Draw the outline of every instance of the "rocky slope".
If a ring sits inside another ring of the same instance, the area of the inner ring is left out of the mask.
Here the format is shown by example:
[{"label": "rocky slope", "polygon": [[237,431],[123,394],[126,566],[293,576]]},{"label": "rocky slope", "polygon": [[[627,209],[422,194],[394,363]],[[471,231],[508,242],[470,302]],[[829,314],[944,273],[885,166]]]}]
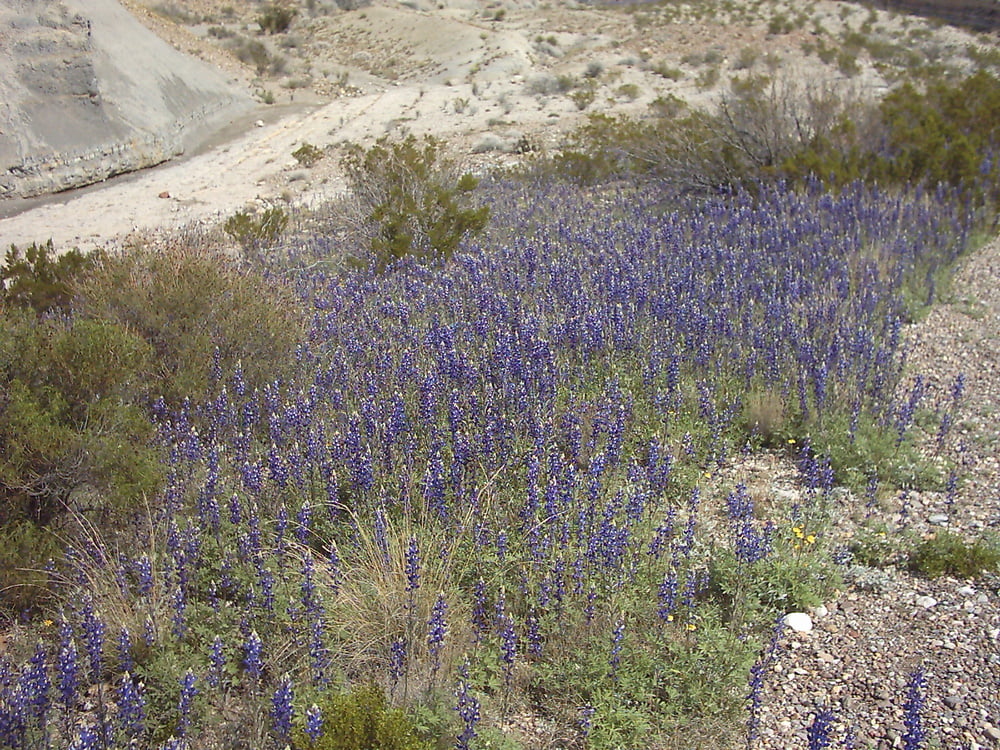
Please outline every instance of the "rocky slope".
[{"label": "rocky slope", "polygon": [[195,141],[251,104],[248,97],[216,70],[175,50],[138,23],[116,0],[63,0],[17,0],[0,6],[0,198],[26,197],[96,182],[112,175],[159,163],[193,145]]}]

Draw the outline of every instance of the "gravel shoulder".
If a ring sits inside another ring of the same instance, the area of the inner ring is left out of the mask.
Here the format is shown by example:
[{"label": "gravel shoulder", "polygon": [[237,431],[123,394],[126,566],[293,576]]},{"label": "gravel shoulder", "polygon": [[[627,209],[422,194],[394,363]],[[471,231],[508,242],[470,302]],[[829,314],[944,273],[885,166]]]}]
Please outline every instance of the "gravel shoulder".
[{"label": "gravel shoulder", "polygon": [[[997,578],[969,581],[944,577],[931,581],[894,568],[853,570],[847,579],[853,583],[814,617],[814,629],[808,633],[784,632],[779,640],[768,672],[761,712],[761,735],[756,747],[766,750],[807,746],[807,729],[817,711],[828,707],[839,717],[841,738],[850,729],[857,747],[902,748],[907,680],[914,670],[922,668],[926,676],[926,702],[921,716],[932,747],[977,749],[1000,746],[1000,597]],[[898,497],[877,510],[871,521],[884,523],[888,534],[914,533],[925,537],[946,527],[971,540],[1000,525],[1000,270],[1000,239],[995,239],[963,260],[945,299],[905,333],[909,348],[908,371],[925,377],[931,401],[947,398],[958,375],[966,377],[965,395],[945,449],[960,467],[960,481],[951,506],[944,493],[910,493],[905,508]]]}]

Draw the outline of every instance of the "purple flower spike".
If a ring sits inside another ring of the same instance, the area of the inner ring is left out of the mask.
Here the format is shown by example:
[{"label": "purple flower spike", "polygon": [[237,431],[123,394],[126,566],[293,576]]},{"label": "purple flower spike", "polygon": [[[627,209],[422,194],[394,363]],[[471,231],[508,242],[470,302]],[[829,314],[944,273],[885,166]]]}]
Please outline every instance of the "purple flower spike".
[{"label": "purple flower spike", "polygon": [[286,740],[290,737],[294,712],[293,702],[294,694],[290,678],[286,674],[272,696],[272,710],[273,730],[279,738]]},{"label": "purple flower spike", "polygon": [[432,610],[432,614],[428,624],[428,633],[427,637],[428,649],[433,663],[432,670],[435,674],[440,667],[440,653],[443,646],[447,630],[446,616],[447,604],[442,591],[438,596]]},{"label": "purple flower spike", "polygon": [[825,750],[832,746],[833,741],[832,736],[832,732],[836,716],[828,709],[822,709],[815,717],[807,732],[808,746],[808,750]]},{"label": "purple flower spike", "polygon": [[903,750],[920,750],[926,738],[926,733],[922,724],[922,713],[925,703],[924,691],[926,686],[926,678],[923,669],[918,669],[910,676],[906,701],[904,705],[904,725],[906,730],[903,736]]}]

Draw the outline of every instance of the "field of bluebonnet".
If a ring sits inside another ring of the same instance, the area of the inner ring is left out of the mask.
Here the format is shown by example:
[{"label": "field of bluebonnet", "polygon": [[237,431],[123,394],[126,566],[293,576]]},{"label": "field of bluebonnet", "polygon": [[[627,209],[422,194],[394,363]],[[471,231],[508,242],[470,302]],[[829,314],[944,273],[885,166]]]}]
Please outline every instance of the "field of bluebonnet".
[{"label": "field of bluebonnet", "polygon": [[[13,748],[435,748],[752,746],[755,715],[778,617],[820,603],[837,584],[838,549],[823,534],[828,517],[867,488],[943,481],[912,458],[911,433],[921,394],[904,375],[900,327],[932,299],[940,272],[967,246],[970,224],[964,203],[945,191],[884,192],[857,184],[832,193],[815,184],[668,201],[653,182],[588,191],[556,182],[484,183],[479,194],[493,209],[488,229],[441,263],[401,262],[385,270],[328,270],[328,239],[308,236],[266,278],[292,288],[308,321],[283,379],[255,387],[219,353],[207,397],[158,402],[152,410],[167,476],[163,488],[110,529],[84,525],[69,556],[48,571],[61,582],[58,595],[33,622],[40,635],[34,651],[0,654],[0,745]],[[792,505],[725,481],[725,469],[765,450],[796,462],[805,493]],[[922,747],[920,674],[912,675],[904,747]],[[832,747],[835,718],[818,705],[809,747]]]}]

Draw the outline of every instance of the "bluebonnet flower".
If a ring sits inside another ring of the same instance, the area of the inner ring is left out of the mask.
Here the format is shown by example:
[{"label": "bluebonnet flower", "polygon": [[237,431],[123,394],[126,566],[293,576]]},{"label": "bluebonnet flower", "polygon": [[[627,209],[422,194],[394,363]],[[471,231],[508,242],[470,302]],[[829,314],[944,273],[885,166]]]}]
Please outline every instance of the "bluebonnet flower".
[{"label": "bluebonnet flower", "polygon": [[91,676],[94,681],[100,681],[102,672],[103,649],[105,629],[105,624],[94,611],[92,601],[88,598],[85,602],[82,612],[83,616],[83,628]]},{"label": "bluebonnet flower", "polygon": [[122,676],[119,685],[117,694],[118,714],[118,723],[123,733],[130,738],[137,738],[144,730],[146,702],[142,692],[142,683],[136,683],[130,673],[126,671]]},{"label": "bluebonnet flower", "polygon": [[815,715],[812,723],[807,731],[808,750],[825,750],[833,745],[832,731],[836,717],[829,709],[823,709]]},{"label": "bluebonnet flower", "polygon": [[595,708],[588,704],[578,708],[578,718],[577,723],[580,733],[584,738],[588,737],[592,729],[592,722],[595,712]]},{"label": "bluebonnet flower", "polygon": [[209,660],[210,666],[205,678],[210,687],[217,690],[222,684],[226,659],[225,660],[224,645],[221,636],[216,635],[210,647]]},{"label": "bluebonnet flower", "polygon": [[390,681],[393,688],[396,686],[405,673],[407,656],[407,643],[405,638],[401,637],[393,641],[390,648],[389,666],[390,670]]},{"label": "bluebonnet flower", "polygon": [[131,635],[126,627],[122,627],[119,634],[118,645],[118,668],[120,672],[135,672],[135,667],[134,660],[131,653],[132,644],[131,643]]},{"label": "bluebonnet flower", "polygon": [[254,629],[250,634],[243,646],[244,656],[243,665],[248,676],[254,681],[259,681],[262,675],[264,666],[262,659],[262,641]]},{"label": "bluebonnet flower", "polygon": [[306,711],[306,716],[305,731],[312,743],[316,743],[319,739],[322,733],[323,723],[323,717],[320,709],[314,702]]},{"label": "bluebonnet flower", "polygon": [[178,708],[180,715],[177,727],[177,734],[181,737],[186,737],[191,725],[191,714],[193,707],[193,702],[198,692],[196,685],[197,679],[193,671],[189,669],[179,680],[180,686],[180,694]]},{"label": "bluebonnet flower", "polygon": [[151,594],[153,586],[153,577],[152,566],[148,556],[144,554],[140,559],[135,562],[134,569],[137,579],[137,589],[139,594],[145,597]]},{"label": "bluebonnet flower", "polygon": [[172,613],[171,618],[173,635],[179,639],[183,638],[187,631],[187,627],[185,615],[186,605],[186,596],[183,586],[178,586],[175,590],[172,599]]},{"label": "bluebonnet flower", "polygon": [[46,652],[42,644],[38,643],[29,661],[28,667],[18,684],[21,689],[22,703],[37,726],[42,727],[45,723],[45,718],[51,703],[51,697],[50,693],[52,685],[47,666],[47,657]]},{"label": "bluebonnet flower", "polygon": [[671,619],[675,609],[678,592],[678,581],[676,568],[671,566],[658,588],[658,606],[657,613],[662,622],[666,622]]},{"label": "bluebonnet flower", "polygon": [[626,625],[623,620],[618,620],[612,633],[610,654],[608,662],[610,670],[610,675],[613,680],[617,682],[617,672],[620,665],[622,647],[625,633]]},{"label": "bluebonnet flower", "polygon": [[517,657],[517,645],[518,641],[513,618],[508,614],[502,614],[499,619],[498,625],[500,638],[500,658],[503,665],[505,684],[509,685]]},{"label": "bluebonnet flower", "polygon": [[746,744],[747,750],[752,750],[759,735],[760,721],[760,711],[766,675],[773,663],[776,655],[779,638],[783,627],[780,618],[772,630],[772,637],[750,670],[749,691],[747,697],[749,714],[747,721]]},{"label": "bluebonnet flower", "polygon": [[482,637],[489,629],[489,625],[486,614],[487,610],[486,587],[484,580],[481,577],[476,583],[474,587],[474,596],[471,617],[474,641],[478,644]]},{"label": "bluebonnet flower", "polygon": [[462,730],[456,738],[456,750],[469,750],[471,741],[477,736],[476,726],[480,720],[480,701],[470,692],[469,685],[468,663],[466,662],[459,670],[459,683],[455,693],[457,701],[455,709],[462,723]]},{"label": "bluebonnet flower", "polygon": [[428,622],[427,644],[432,663],[432,672],[436,673],[440,666],[440,652],[443,646],[447,630],[446,615],[447,605],[443,592],[440,592],[433,607],[431,616]]},{"label": "bluebonnet flower", "polygon": [[923,669],[918,669],[911,674],[908,682],[906,699],[903,707],[905,731],[902,738],[904,750],[920,750],[926,739],[926,733],[923,727],[922,714],[925,703],[924,691],[926,684],[926,678]]},{"label": "bluebonnet flower", "polygon": [[313,685],[325,684],[328,680],[326,672],[329,659],[329,650],[325,644],[323,618],[317,615],[312,620],[310,624],[310,636],[308,645]]},{"label": "bluebonnet flower", "polygon": [[286,740],[290,737],[294,712],[294,694],[291,679],[286,675],[282,680],[272,696],[272,727],[275,734],[281,739]]},{"label": "bluebonnet flower", "polygon": [[69,746],[69,750],[98,750],[102,745],[101,737],[97,730],[92,726],[88,724],[80,728],[79,732],[74,740]]},{"label": "bluebonnet flower", "polygon": [[405,573],[407,580],[406,591],[411,593],[417,590],[420,584],[420,559],[418,543],[415,536],[411,536],[407,547],[406,556]]},{"label": "bluebonnet flower", "polygon": [[68,711],[76,705],[78,688],[80,683],[79,664],[77,649],[70,633],[68,636],[63,636],[56,662],[57,688],[61,701]]}]

